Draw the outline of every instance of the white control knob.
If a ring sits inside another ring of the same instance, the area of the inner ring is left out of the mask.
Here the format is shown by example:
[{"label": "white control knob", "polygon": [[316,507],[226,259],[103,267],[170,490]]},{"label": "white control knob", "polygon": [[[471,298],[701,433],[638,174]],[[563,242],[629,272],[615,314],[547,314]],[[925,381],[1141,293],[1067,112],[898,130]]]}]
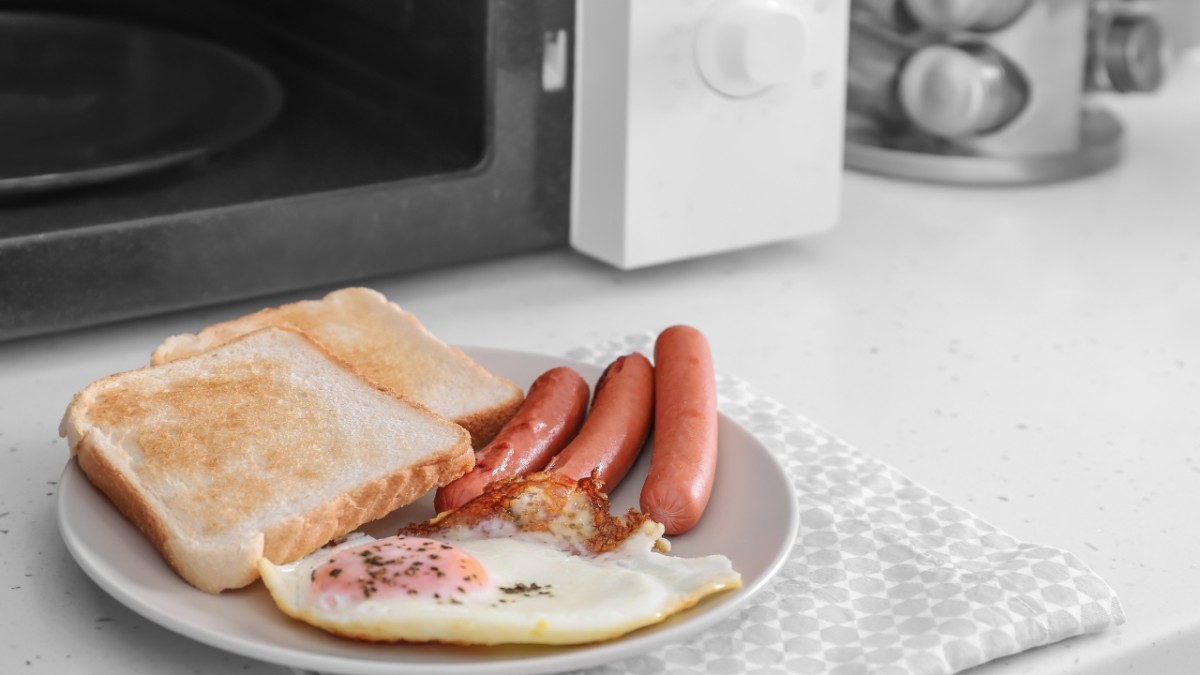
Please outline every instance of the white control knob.
[{"label": "white control knob", "polygon": [[791,79],[802,67],[805,45],[805,23],[800,13],[780,0],[736,0],[721,5],[702,20],[696,33],[695,54],[697,66],[705,82],[716,91],[731,97],[753,96]]}]

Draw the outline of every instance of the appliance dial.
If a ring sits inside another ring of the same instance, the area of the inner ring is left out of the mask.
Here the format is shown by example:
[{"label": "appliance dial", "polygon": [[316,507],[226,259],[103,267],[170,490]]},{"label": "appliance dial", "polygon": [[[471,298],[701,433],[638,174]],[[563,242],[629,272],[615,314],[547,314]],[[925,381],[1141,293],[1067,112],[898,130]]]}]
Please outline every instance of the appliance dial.
[{"label": "appliance dial", "polygon": [[802,69],[805,46],[805,22],[800,13],[781,0],[742,0],[724,3],[701,20],[695,39],[695,61],[704,81],[717,92],[732,97],[747,97],[762,93],[791,79]]}]

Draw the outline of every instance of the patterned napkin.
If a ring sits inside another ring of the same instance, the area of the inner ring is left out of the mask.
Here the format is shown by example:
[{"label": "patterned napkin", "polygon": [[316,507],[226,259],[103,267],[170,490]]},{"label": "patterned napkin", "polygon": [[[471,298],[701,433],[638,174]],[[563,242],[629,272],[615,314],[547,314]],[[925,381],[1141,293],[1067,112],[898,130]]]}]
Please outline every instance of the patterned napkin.
[{"label": "patterned napkin", "polygon": [[[738,614],[690,640],[636,658],[584,671],[590,675],[616,673],[671,674],[806,673],[893,675],[948,675],[1006,655],[1124,623],[1124,614],[1112,588],[1069,551],[1021,542],[903,476],[895,469],[855,449],[736,378],[717,373],[719,410],[750,430],[781,461],[799,494],[800,528],[794,550],[777,577]],[[602,366],[630,350],[653,354],[653,332],[572,350],[568,357]]]}]

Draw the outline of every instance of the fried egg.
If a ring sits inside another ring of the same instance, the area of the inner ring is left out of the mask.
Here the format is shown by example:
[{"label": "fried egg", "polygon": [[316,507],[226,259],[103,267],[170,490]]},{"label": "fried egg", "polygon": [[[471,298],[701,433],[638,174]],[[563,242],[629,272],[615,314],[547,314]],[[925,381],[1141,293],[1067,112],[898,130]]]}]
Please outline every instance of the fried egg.
[{"label": "fried egg", "polygon": [[396,536],[380,539],[357,533],[287,565],[259,561],[261,576],[277,605],[286,614],[336,634],[371,641],[433,641],[463,644],[575,644],[610,639],[660,621],[714,593],[740,587],[742,579],[723,555],[688,558],[667,555],[662,525],[632,511],[623,518],[609,516],[605,498],[586,479],[577,486],[537,473],[484,494],[485,509],[469,504],[430,522],[410,526]]}]

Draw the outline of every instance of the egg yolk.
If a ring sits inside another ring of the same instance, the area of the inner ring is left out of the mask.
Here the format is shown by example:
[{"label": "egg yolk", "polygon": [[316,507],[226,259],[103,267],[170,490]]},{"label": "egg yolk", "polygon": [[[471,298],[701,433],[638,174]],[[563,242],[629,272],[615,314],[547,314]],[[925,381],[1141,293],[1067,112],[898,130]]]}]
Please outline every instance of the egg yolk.
[{"label": "egg yolk", "polygon": [[312,574],[312,589],[317,601],[330,609],[371,599],[420,598],[451,603],[488,587],[488,577],[481,563],[467,552],[445,543],[428,538],[400,536],[377,541],[336,552]]}]

